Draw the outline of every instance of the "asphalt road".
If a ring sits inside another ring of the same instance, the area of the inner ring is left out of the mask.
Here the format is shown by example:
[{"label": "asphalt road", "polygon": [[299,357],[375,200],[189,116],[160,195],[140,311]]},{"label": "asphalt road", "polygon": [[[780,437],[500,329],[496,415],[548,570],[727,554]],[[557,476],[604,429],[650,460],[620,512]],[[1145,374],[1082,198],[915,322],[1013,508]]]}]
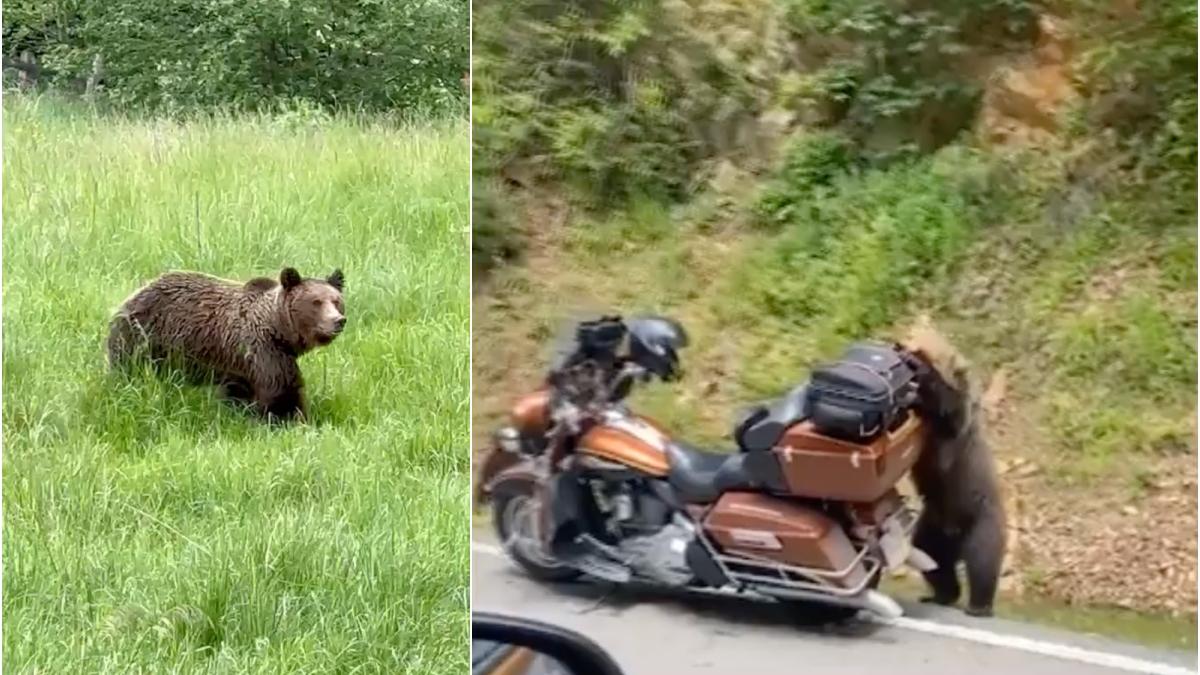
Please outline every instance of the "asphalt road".
[{"label": "asphalt road", "polygon": [[625,591],[610,592],[607,588],[581,583],[546,585],[531,580],[505,558],[494,540],[478,532],[473,546],[472,607],[538,619],[580,631],[604,647],[627,673],[796,675],[800,673],[857,674],[874,671],[891,675],[1099,675],[1134,672],[1179,675],[1196,672],[1196,655],[1119,644],[1111,640],[997,619],[973,619],[956,610],[903,602],[906,616],[889,625],[862,622],[834,629],[802,625],[783,606],[726,599]]}]

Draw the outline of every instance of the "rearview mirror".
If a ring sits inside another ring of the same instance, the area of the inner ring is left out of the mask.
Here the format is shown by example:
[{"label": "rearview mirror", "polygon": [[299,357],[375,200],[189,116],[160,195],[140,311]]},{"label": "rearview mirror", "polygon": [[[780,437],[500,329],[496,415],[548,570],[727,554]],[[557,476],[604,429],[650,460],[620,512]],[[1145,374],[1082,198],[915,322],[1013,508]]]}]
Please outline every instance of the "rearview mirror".
[{"label": "rearview mirror", "polygon": [[472,675],[622,675],[621,671],[609,655],[589,639],[573,631],[537,621],[483,612],[474,612],[472,618]]}]

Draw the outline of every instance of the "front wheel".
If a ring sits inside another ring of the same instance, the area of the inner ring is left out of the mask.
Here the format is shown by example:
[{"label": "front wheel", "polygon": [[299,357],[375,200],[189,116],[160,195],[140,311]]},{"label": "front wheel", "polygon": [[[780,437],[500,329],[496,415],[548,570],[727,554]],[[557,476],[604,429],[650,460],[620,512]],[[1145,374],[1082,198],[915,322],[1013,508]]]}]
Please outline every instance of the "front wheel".
[{"label": "front wheel", "polygon": [[543,581],[565,581],[578,577],[581,573],[574,568],[565,565],[543,552],[538,521],[538,501],[524,488],[516,490],[501,490],[492,498],[493,520],[496,533],[506,553],[533,577]]}]

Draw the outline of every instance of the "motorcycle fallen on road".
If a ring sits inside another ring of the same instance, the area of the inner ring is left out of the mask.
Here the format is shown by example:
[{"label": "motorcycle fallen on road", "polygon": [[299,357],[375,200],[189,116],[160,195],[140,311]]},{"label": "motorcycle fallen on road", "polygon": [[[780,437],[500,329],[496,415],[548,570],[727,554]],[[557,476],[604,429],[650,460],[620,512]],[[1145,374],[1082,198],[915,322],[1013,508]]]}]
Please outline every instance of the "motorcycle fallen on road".
[{"label": "motorcycle fallen on road", "polygon": [[507,555],[534,578],[557,582],[583,576],[617,584],[646,584],[685,591],[801,604],[834,619],[847,618],[862,610],[890,619],[903,613],[898,603],[876,589],[883,573],[907,565],[924,572],[935,568],[933,561],[909,543],[917,515],[895,488],[920,455],[925,426],[914,410],[916,360],[897,346],[869,343],[852,345],[841,361],[814,370],[810,380],[779,399],[750,409],[734,428],[735,452],[698,449],[668,432],[660,423],[631,411],[625,402],[635,382],[678,377],[678,350],[687,345],[686,331],[672,319],[654,316],[628,319],[606,317],[577,325],[572,346],[552,367],[543,387],[520,398],[483,461],[478,479],[479,496],[491,504],[493,525]]}]

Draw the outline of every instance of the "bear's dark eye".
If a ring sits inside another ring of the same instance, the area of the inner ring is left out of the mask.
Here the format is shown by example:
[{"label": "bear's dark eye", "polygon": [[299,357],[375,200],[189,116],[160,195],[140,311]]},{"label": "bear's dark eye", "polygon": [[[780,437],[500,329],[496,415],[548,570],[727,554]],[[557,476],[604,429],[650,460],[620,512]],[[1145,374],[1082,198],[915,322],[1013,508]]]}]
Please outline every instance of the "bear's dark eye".
[{"label": "bear's dark eye", "polygon": [[315,306],[319,306],[323,303],[320,299],[316,299],[311,303]]}]

